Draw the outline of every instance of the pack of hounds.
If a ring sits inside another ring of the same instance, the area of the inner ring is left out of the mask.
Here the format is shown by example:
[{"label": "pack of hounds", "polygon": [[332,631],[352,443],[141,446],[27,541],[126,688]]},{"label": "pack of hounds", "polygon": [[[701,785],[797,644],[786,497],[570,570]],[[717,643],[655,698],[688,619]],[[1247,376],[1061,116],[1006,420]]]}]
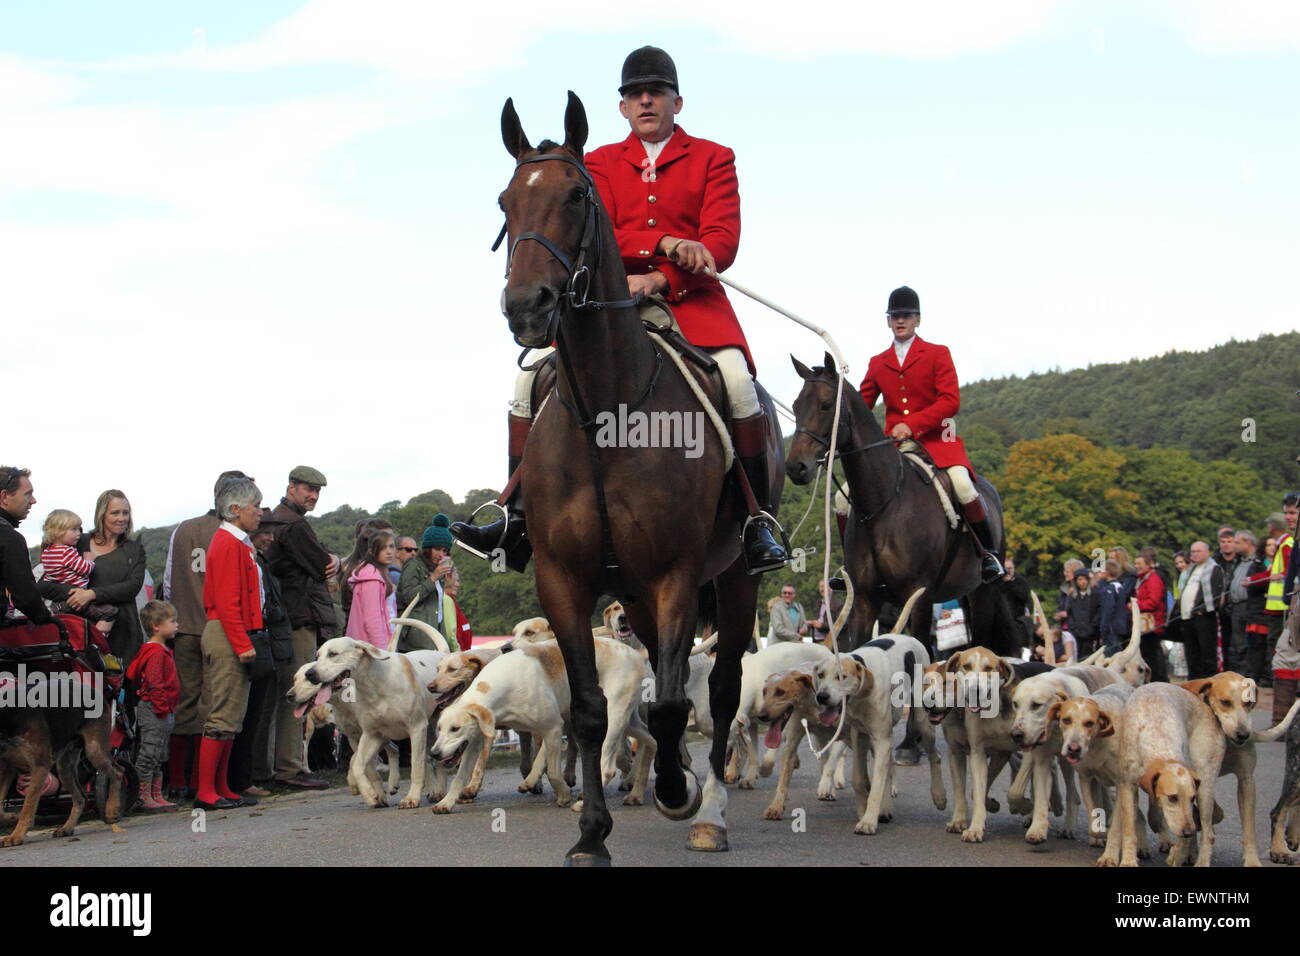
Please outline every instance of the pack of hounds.
[{"label": "pack of hounds", "polygon": [[[897,630],[840,655],[813,643],[775,643],[744,657],[740,704],[730,734],[726,782],[748,790],[779,766],[776,788],[762,818],[781,820],[805,736],[820,756],[819,800],[834,800],[849,760],[860,834],[873,834],[892,818],[897,788],[892,736],[902,723],[905,747],[924,751],[929,760],[931,801],[942,812],[948,800],[935,736],[942,729],[954,802],[946,829],[966,842],[983,842],[989,813],[1000,810],[990,785],[1009,766],[1008,810],[1028,817],[1025,841],[1040,845],[1049,836],[1049,813],[1060,817],[1057,836],[1075,839],[1080,797],[1089,844],[1103,849],[1097,866],[1133,866],[1150,855],[1150,833],[1170,865],[1209,865],[1221,809],[1213,797],[1216,778],[1235,774],[1244,866],[1261,865],[1255,841],[1255,744],[1288,738],[1283,794],[1272,811],[1271,861],[1295,864],[1300,834],[1300,701],[1274,729],[1256,732],[1250,723],[1258,692],[1254,681],[1232,672],[1181,684],[1151,683],[1136,638],[1115,656],[1064,666],[999,657],[983,647],[970,647],[934,663],[923,643],[903,633],[918,591],[901,613]],[[331,639],[298,671],[291,696],[301,711],[337,726],[355,750],[347,772],[350,789],[372,807],[383,807],[400,788],[394,740],[410,739],[412,754],[428,753],[428,761],[413,760],[409,787],[397,806],[415,808],[427,794],[437,815],[476,799],[498,730],[513,729],[521,739],[520,792],[541,793],[545,775],[560,807],[581,808],[573,796],[575,748],[568,730],[570,698],[561,652],[544,618],[519,621],[508,641],[467,651],[390,653],[348,638]],[[604,786],[619,777],[625,805],[642,805],[656,747],[645,721],[654,683],[648,656],[616,601],[592,635],[609,726],[600,757]],[[715,638],[705,638],[692,649],[687,689],[695,731],[712,736],[708,682]],[[379,752],[390,747],[387,783],[380,780]],[[1139,792],[1146,795],[1145,827],[1139,821]]]}]

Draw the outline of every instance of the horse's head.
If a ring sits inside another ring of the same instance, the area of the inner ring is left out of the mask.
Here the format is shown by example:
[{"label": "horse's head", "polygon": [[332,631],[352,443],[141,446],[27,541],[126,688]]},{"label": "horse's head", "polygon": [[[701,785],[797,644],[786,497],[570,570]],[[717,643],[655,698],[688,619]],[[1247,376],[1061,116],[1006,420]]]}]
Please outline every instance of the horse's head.
[{"label": "horse's head", "polygon": [[506,100],[501,119],[503,142],[517,163],[513,177],[498,201],[506,217],[509,251],[507,281],[502,297],[502,308],[517,342],[526,347],[544,347],[551,343],[560,306],[575,285],[574,273],[585,265],[584,244],[596,242],[594,218],[598,200],[591,179],[583,164],[583,148],[589,131],[584,106],[571,90],[565,115],[565,141],[561,145],[545,139],[535,148],[529,144],[511,100]]},{"label": "horse's head", "polygon": [[[798,485],[807,484],[815,475],[818,463],[828,450],[836,400],[836,390],[843,386],[833,356],[826,352],[823,366],[810,369],[791,355],[793,366],[804,382],[801,390],[793,405],[796,418],[796,429],[786,460],[786,471],[791,480]],[[839,436],[841,440],[850,432],[847,401],[842,408]]]}]

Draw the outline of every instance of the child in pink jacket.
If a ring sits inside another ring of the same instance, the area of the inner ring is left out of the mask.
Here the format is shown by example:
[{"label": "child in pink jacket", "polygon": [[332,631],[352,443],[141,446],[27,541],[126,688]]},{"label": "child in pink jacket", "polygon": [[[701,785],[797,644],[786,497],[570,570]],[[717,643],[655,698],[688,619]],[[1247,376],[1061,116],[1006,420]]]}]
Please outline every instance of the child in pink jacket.
[{"label": "child in pink jacket", "polygon": [[348,569],[347,582],[352,591],[352,596],[346,630],[347,637],[369,643],[381,650],[388,650],[392,639],[392,630],[388,620],[396,615],[395,590],[386,569],[395,559],[394,535],[389,531],[375,531],[368,545],[365,558],[352,568]]}]

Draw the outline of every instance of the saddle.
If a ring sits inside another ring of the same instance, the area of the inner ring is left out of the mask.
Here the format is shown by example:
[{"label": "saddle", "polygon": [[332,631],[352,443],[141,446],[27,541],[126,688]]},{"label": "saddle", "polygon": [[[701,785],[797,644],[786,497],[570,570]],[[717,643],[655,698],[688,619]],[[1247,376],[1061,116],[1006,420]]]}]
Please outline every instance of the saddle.
[{"label": "saddle", "polygon": [[[641,308],[642,324],[647,333],[658,337],[692,365],[697,380],[724,424],[730,424],[730,407],[723,378],[717,362],[710,354],[687,341],[678,328],[668,304],[658,297],[644,299]],[[558,372],[556,352],[552,352],[538,362],[530,396],[530,406],[536,415],[553,392]],[[662,313],[666,318],[659,317],[656,313]]]},{"label": "saddle", "polygon": [[951,528],[956,530],[961,522],[956,505],[956,498],[951,479],[946,470],[938,468],[927,450],[919,443],[911,439],[906,439],[899,445],[899,450],[906,462],[915,470],[924,482],[933,486]]}]

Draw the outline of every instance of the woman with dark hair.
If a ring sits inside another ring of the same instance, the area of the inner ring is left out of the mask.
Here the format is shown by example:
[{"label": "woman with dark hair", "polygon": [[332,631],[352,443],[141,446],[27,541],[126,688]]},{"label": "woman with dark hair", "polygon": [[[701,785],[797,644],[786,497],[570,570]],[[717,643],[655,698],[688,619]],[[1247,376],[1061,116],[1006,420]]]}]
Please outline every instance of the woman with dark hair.
[{"label": "woman with dark hair", "polygon": [[111,488],[100,495],[95,506],[94,529],[79,539],[75,549],[95,562],[87,588],[77,588],[51,581],[41,581],[39,590],[43,598],[59,601],[66,601],[73,610],[80,610],[92,604],[115,605],[119,609],[107,640],[112,653],[125,669],[145,641],[135,600],[143,587],[146,567],[146,554],[142,543],[130,538],[133,528],[131,506],[124,492]]},{"label": "woman with dark hair", "polygon": [[1100,602],[1099,593],[1091,587],[1089,571],[1085,565],[1075,570],[1074,577],[1065,599],[1066,620],[1064,626],[1075,638],[1081,660],[1095,651],[1099,634]]},{"label": "woman with dark hair", "polygon": [[352,594],[346,630],[348,637],[371,644],[381,650],[388,650],[392,640],[392,630],[388,620],[397,616],[395,604],[395,590],[386,570],[395,557],[394,536],[389,530],[371,532],[362,558],[358,561],[350,557],[343,565],[343,573]]},{"label": "woman with dark hair", "polygon": [[393,531],[393,525],[384,517],[369,517],[357,521],[354,527],[354,545],[350,554],[341,562],[338,575],[340,584],[339,595],[345,621],[350,617],[353,594],[348,579],[352,571],[364,562],[373,536],[378,531]]}]

